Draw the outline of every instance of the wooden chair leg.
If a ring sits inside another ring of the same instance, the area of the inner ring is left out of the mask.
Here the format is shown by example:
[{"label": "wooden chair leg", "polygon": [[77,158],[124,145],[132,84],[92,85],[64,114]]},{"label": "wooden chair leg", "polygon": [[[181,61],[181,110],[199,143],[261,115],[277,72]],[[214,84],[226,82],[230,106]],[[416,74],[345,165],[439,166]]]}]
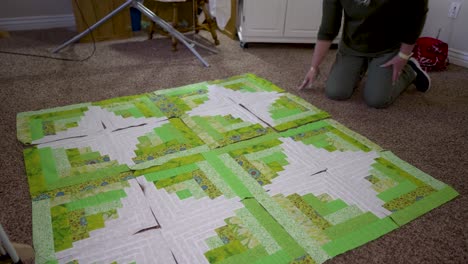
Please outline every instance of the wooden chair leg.
[{"label": "wooden chair leg", "polygon": [[[173,8],[173,25],[174,29],[177,29],[178,23],[178,5],[175,3],[172,4]],[[172,45],[173,51],[177,51],[177,47],[178,41],[175,37],[172,37]]]},{"label": "wooden chair leg", "polygon": [[212,19],[208,9],[207,10],[205,3],[207,2],[204,0],[199,0],[200,4],[205,15],[208,26],[208,28],[211,34],[214,41],[215,45],[219,45],[220,43],[217,36],[216,29],[216,25],[213,19]]},{"label": "wooden chair leg", "polygon": [[148,31],[148,38],[149,40],[153,39],[153,35],[156,31],[156,25],[154,21],[151,21],[151,24]]}]

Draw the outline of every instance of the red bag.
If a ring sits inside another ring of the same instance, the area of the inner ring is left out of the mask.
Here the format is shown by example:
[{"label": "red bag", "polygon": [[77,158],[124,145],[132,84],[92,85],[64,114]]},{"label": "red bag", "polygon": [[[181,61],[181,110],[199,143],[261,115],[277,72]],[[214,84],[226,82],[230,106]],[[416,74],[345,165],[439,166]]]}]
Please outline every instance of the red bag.
[{"label": "red bag", "polygon": [[415,47],[413,51],[413,57],[418,60],[421,67],[426,71],[441,71],[446,69],[449,63],[448,60],[448,44],[438,39],[433,38],[429,37],[422,37],[417,40]]}]

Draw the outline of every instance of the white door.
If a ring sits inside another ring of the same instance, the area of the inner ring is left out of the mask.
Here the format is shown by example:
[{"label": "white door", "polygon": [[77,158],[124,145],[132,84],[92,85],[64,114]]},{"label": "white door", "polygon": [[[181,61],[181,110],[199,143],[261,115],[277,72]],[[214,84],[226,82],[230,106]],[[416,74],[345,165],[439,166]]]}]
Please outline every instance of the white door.
[{"label": "white door", "polygon": [[322,0],[288,0],[287,6],[286,19],[284,34],[285,37],[305,37],[316,38],[321,23],[322,11]]},{"label": "white door", "polygon": [[266,37],[279,37],[283,36],[287,0],[243,0],[243,12],[242,16],[241,29],[243,36]]}]

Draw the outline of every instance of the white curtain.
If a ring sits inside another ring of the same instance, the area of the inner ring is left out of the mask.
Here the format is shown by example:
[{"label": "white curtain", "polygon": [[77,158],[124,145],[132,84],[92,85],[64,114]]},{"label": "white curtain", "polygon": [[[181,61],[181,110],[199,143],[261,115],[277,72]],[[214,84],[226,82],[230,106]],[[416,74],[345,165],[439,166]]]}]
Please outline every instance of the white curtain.
[{"label": "white curtain", "polygon": [[230,18],[231,14],[231,0],[210,0],[209,2],[209,6],[210,14],[214,17],[216,18],[217,24],[219,28],[223,30],[228,22]]}]

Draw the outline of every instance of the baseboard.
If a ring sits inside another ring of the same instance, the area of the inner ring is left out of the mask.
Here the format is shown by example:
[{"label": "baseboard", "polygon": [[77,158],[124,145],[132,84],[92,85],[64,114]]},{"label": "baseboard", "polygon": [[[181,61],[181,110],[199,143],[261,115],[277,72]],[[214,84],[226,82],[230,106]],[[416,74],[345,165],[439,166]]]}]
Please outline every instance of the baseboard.
[{"label": "baseboard", "polygon": [[449,51],[448,55],[450,63],[461,66],[467,68],[468,68],[468,52],[466,52],[450,48],[449,47]]},{"label": "baseboard", "polygon": [[62,27],[68,28],[69,27],[75,27],[75,19],[73,14],[67,14],[65,15],[41,16],[18,17],[10,18],[0,18],[0,29],[10,31],[25,30],[44,29]]}]

